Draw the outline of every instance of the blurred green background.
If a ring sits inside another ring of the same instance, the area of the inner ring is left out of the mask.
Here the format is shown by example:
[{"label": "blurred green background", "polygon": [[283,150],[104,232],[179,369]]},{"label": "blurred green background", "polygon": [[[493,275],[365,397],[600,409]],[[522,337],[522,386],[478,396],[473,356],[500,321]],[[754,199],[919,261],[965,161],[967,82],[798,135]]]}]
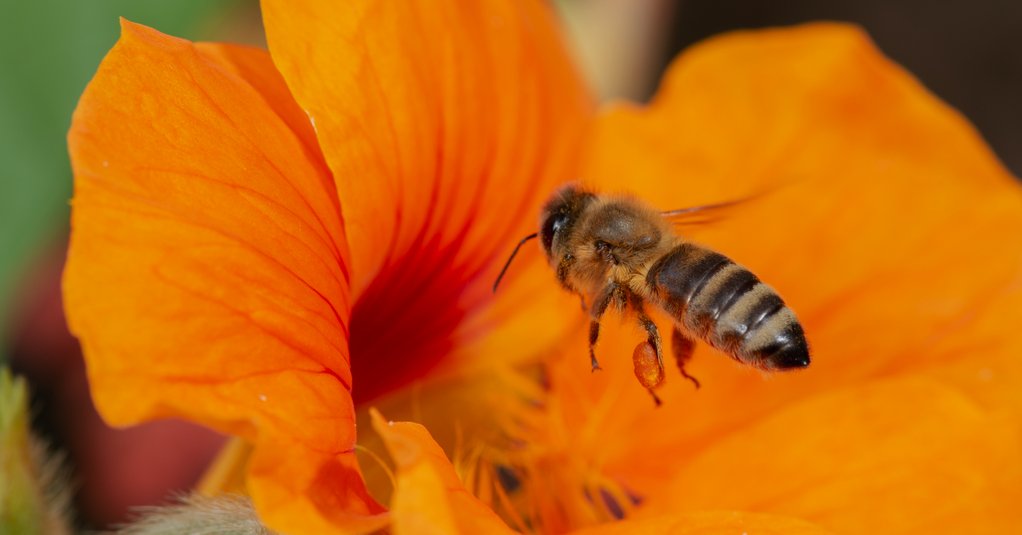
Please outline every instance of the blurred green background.
[{"label": "blurred green background", "polygon": [[0,340],[6,339],[6,329],[10,322],[11,302],[18,285],[46,249],[57,247],[65,238],[71,188],[71,176],[65,141],[65,136],[76,101],[104,55],[117,39],[119,15],[158,28],[165,32],[193,39],[211,38],[238,7],[238,0],[91,0],[85,1],[47,0],[5,1],[0,4],[0,181]]}]

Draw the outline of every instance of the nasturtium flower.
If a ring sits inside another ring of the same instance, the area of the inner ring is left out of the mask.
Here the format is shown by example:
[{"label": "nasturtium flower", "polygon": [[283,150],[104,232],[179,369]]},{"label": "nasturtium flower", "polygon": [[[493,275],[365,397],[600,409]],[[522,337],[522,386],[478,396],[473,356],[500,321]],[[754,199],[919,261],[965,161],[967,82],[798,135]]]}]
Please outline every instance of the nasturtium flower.
[{"label": "nasturtium flower", "polygon": [[[532,1],[347,2],[263,0],[268,50],[180,40],[130,22],[82,96],[68,136],[76,182],[64,296],[70,325],[83,344],[96,407],[116,426],[169,416],[192,419],[251,444],[242,485],[265,524],[284,533],[346,533],[390,526],[395,532],[480,533],[518,531],[825,533],[1005,532],[1022,521],[1022,341],[1012,333],[1022,316],[1022,196],[1017,185],[965,120],[878,53],[859,29],[833,23],[729,34],[696,46],[675,60],[652,104],[596,107],[568,58],[549,8]],[[590,375],[579,302],[558,288],[537,247],[525,250],[495,296],[488,289],[513,243],[534,229],[540,204],[567,181],[638,196],[665,210],[758,195],[713,224],[686,230],[691,238],[728,254],[777,288],[804,322],[815,360],[803,373],[765,376],[700,347],[689,369],[704,385],[698,392],[671,370],[657,409],[632,375],[628,355],[641,334],[610,322],[599,348],[604,371]]]}]

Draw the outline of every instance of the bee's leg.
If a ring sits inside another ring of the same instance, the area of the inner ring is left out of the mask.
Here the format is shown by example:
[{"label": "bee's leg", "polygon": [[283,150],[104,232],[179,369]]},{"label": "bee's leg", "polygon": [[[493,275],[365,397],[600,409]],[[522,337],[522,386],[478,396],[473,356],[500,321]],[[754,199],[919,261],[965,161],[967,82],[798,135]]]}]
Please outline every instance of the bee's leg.
[{"label": "bee's leg", "polygon": [[652,343],[646,341],[638,344],[633,351],[633,357],[634,373],[640,384],[645,387],[652,397],[656,405],[660,406],[662,402],[655,392],[655,388],[659,387],[662,383],[664,379],[664,370],[662,365],[658,362],[656,350]]},{"label": "bee's leg", "polygon": [[680,330],[678,326],[674,326],[672,337],[672,350],[677,362],[680,371],[683,376],[694,384],[697,389],[700,388],[700,382],[685,371],[685,365],[690,360],[694,350],[695,345],[695,341]]},{"label": "bee's leg", "polygon": [[662,401],[653,389],[648,389],[649,394],[651,395],[656,406],[659,407],[662,405]]},{"label": "bee's leg", "polygon": [[[639,323],[646,331],[648,335],[648,341],[655,349],[657,364],[661,377],[664,373],[664,368],[662,344],[661,338],[657,326],[645,312],[643,300],[636,294],[628,292],[628,303],[636,313]],[[655,400],[659,401],[657,397],[650,388],[649,389]]]},{"label": "bee's leg", "polygon": [[601,369],[595,354],[594,348],[599,337],[601,319],[611,302],[616,299],[620,299],[621,288],[614,282],[609,282],[599,293],[594,302],[590,313],[591,319],[590,324],[589,349],[591,360],[592,372]]}]

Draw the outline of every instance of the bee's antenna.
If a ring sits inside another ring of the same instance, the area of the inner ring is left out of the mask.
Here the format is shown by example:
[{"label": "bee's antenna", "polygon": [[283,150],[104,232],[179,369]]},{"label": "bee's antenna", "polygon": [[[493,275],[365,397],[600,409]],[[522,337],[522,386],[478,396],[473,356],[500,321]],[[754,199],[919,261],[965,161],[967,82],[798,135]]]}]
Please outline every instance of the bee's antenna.
[{"label": "bee's antenna", "polygon": [[501,271],[493,285],[493,292],[495,293],[499,284],[509,267],[512,261],[518,252],[521,246],[531,239],[538,237],[538,233],[532,233],[521,240],[514,249]]}]

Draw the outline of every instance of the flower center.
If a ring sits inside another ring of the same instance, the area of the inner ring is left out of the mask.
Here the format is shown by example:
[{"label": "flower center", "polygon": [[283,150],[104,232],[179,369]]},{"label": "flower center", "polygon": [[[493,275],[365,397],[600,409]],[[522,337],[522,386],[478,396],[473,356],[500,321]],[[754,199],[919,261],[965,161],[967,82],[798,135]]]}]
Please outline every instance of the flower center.
[{"label": "flower center", "polygon": [[451,290],[462,282],[453,273],[439,272],[435,278],[421,275],[405,277],[387,276],[377,278],[352,309],[350,344],[354,402],[358,405],[374,400],[422,378],[440,363],[453,346],[451,335],[466,313],[455,305],[456,296]]},{"label": "flower center", "polygon": [[[598,461],[599,452],[583,451],[585,443],[573,434],[555,396],[547,389],[539,401],[520,402],[528,398],[519,397],[518,407],[504,407],[505,416],[498,420],[507,439],[503,447],[484,450],[480,461],[499,477],[478,480],[468,487],[478,496],[496,496],[491,505],[514,528],[545,533],[559,533],[623,518],[635,508],[641,500],[604,472]],[[485,485],[493,486],[493,490],[486,489]]]}]

